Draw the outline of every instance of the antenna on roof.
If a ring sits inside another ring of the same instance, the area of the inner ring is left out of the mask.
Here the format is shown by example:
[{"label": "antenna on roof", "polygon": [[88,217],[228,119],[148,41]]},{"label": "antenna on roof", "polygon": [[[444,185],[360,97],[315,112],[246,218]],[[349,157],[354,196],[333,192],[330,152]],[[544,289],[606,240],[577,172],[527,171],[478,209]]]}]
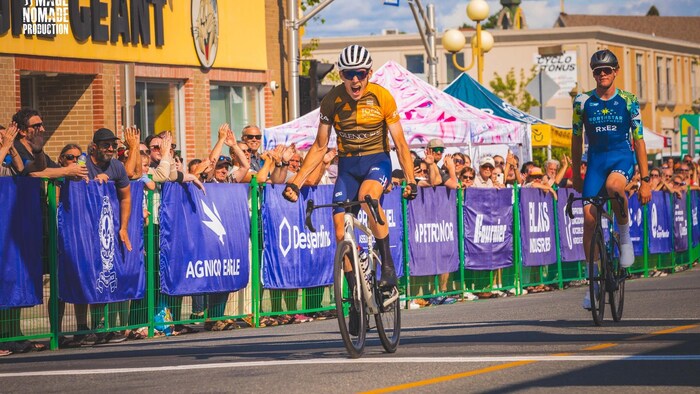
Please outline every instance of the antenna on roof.
[{"label": "antenna on roof", "polygon": [[561,14],[565,14],[564,4],[564,0],[560,0],[560,12]]}]

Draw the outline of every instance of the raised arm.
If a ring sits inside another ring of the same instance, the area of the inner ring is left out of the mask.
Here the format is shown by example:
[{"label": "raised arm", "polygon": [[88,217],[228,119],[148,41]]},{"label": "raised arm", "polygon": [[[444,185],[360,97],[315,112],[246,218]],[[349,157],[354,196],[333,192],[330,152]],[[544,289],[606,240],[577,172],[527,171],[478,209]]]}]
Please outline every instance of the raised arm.
[{"label": "raised arm", "polygon": [[141,178],[141,167],[142,161],[140,151],[140,130],[134,127],[127,127],[124,132],[125,138],[125,142],[129,151],[129,155],[126,161],[125,166],[127,176],[131,179],[137,179]]},{"label": "raised arm", "polygon": [[400,165],[404,173],[407,184],[412,187],[404,189],[404,198],[407,198],[411,195],[415,196],[417,189],[413,191],[413,187],[416,183],[414,173],[413,162],[411,158],[409,147],[404,135],[400,122],[395,122],[388,126],[390,134],[394,143]]},{"label": "raised arm", "polygon": [[317,166],[321,163],[326,152],[329,140],[331,125],[329,124],[320,123],[315,141],[307,154],[303,164],[293,179],[288,184],[283,193],[286,199],[290,201],[297,201],[298,197],[298,190],[303,184],[306,179]]}]

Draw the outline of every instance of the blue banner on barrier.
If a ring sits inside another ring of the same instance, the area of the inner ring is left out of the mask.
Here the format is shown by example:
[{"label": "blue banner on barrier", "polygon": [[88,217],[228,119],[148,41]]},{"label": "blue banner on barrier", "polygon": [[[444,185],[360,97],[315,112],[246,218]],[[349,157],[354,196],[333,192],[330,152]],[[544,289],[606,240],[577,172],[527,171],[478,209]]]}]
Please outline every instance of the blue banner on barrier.
[{"label": "blue banner on barrier", "polygon": [[0,177],[0,214],[3,219],[0,222],[0,309],[12,307],[24,307],[42,304],[43,299],[42,282],[42,265],[44,226],[42,214],[41,191],[43,187],[42,179],[19,177]]},{"label": "blue banner on barrier", "polygon": [[513,189],[506,189],[476,188],[472,187],[465,189],[464,208],[465,268],[475,270],[489,270],[513,266]]},{"label": "blue banner on barrier", "polygon": [[643,216],[643,212],[641,204],[638,198],[638,192],[628,198],[628,211],[630,227],[630,235],[633,245],[635,257],[643,255],[644,245]]},{"label": "blue banner on barrier", "polygon": [[585,260],[585,255],[583,247],[583,235],[584,221],[582,201],[575,201],[572,206],[573,219],[568,216],[566,212],[566,207],[568,195],[573,193],[576,198],[580,198],[581,194],[570,188],[562,188],[557,191],[558,197],[557,201],[558,219],[558,226],[560,238],[560,244],[561,258],[562,262],[575,262]]},{"label": "blue banner on barrier", "polygon": [[673,223],[673,240],[674,250],[677,252],[682,252],[688,250],[688,234],[687,211],[687,192],[681,192],[681,197],[674,196]]},{"label": "blue banner on barrier", "polygon": [[456,210],[456,190],[449,189],[443,186],[432,188],[420,188],[416,199],[408,203],[410,261],[409,265],[410,275],[414,276],[433,275],[457,271],[459,267],[459,257],[457,235]]},{"label": "blue banner on barrier", "polygon": [[194,185],[167,182],[163,184],[160,210],[160,256],[161,292],[170,295],[181,295],[235,291],[247,287],[249,275],[249,264],[250,214],[248,206],[249,184],[205,184],[206,195]]},{"label": "blue banner on barrier", "polygon": [[692,189],[691,194],[691,209],[692,231],[692,243],[693,247],[697,246],[700,242],[700,221],[698,215],[699,210],[700,206],[700,192]]},{"label": "blue banner on barrier", "polygon": [[[402,204],[402,188],[395,188],[389,193],[383,195],[381,202],[382,208],[385,214],[389,228],[390,248],[396,271],[397,276],[401,277],[404,273],[403,254],[403,220],[401,204]],[[367,243],[366,236],[358,230],[356,230],[356,235],[360,245],[366,248]],[[358,218],[362,223],[367,224],[367,216],[363,209],[358,214]],[[376,276],[381,277],[379,271]]]},{"label": "blue banner on barrier", "polygon": [[314,210],[311,221],[318,232],[312,233],[304,225],[306,203],[310,198],[318,205],[332,203],[333,185],[302,188],[299,199],[296,203],[289,202],[282,197],[282,191],[286,185],[266,185],[264,192],[264,203],[262,209],[262,216],[264,240],[262,278],[264,287],[272,289],[292,289],[325,286],[333,283],[333,264],[336,245],[331,208]]},{"label": "blue banner on barrier", "polygon": [[119,238],[120,220],[120,204],[114,183],[101,184],[96,181],[70,181],[64,183],[61,189],[58,211],[58,268],[59,298],[66,302],[81,304],[107,303],[142,298],[145,290],[145,271],[143,263],[143,211],[142,207],[143,185],[135,183],[131,185],[131,210],[128,228],[133,251],[128,252]]},{"label": "blue banner on barrier", "polygon": [[555,234],[553,215],[554,208],[552,198],[550,194],[536,188],[522,188],[520,191],[520,210],[521,214],[520,218],[521,226],[523,266],[537,266],[553,264],[557,262],[556,251]]},{"label": "blue banner on barrier", "polygon": [[653,254],[664,253],[670,253],[673,248],[671,234],[671,221],[670,196],[666,193],[658,191],[653,191],[649,211],[649,253]]}]

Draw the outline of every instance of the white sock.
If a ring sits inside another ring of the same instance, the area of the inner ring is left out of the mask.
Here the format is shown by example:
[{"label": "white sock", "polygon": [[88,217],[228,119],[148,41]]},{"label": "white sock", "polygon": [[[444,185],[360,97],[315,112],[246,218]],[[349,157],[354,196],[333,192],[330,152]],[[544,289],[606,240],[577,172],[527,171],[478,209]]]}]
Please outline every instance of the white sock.
[{"label": "white sock", "polygon": [[631,243],[630,230],[630,224],[629,222],[625,224],[618,224],[620,241],[621,244],[626,244]]}]

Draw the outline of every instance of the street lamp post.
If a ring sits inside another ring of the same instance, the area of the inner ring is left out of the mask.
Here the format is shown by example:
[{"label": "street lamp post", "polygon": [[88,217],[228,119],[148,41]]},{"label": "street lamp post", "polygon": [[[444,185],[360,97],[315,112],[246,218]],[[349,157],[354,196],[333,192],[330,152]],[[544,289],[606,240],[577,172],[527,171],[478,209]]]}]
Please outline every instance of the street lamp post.
[{"label": "street lamp post", "polygon": [[472,58],[469,66],[465,67],[458,65],[456,57],[457,53],[463,50],[466,43],[466,39],[462,33],[456,29],[449,29],[443,35],[442,40],[442,44],[445,49],[453,54],[452,58],[454,66],[461,71],[466,71],[472,68],[476,58],[478,83],[483,83],[484,54],[492,49],[494,41],[493,36],[486,31],[482,31],[481,22],[489,17],[489,7],[485,0],[471,0],[467,6],[467,15],[471,20],[476,22],[476,33],[471,41],[472,53]]}]

